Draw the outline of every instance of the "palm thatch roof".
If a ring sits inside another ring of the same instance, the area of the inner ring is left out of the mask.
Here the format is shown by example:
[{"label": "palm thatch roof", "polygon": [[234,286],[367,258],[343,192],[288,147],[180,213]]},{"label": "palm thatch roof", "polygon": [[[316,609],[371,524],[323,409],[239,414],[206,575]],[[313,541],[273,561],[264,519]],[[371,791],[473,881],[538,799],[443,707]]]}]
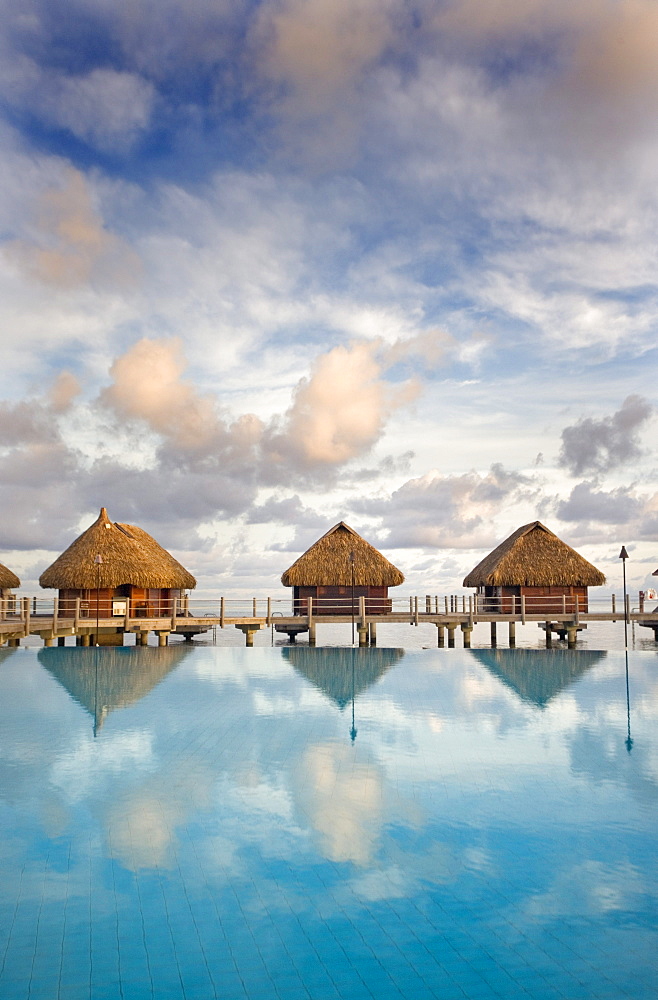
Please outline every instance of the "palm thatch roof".
[{"label": "palm thatch roof", "polygon": [[[102,508],[98,519],[70,545],[40,577],[40,585],[45,588],[80,589],[113,588],[128,584],[139,587],[184,589],[196,587],[196,579],[144,530],[130,525],[112,522],[108,517],[106,509]],[[98,554],[103,561],[99,564],[95,562]]]},{"label": "palm thatch roof", "polygon": [[464,579],[463,585],[467,587],[496,586],[599,586],[605,583],[605,576],[597,569],[540,522],[535,521],[519,528],[482,560]]},{"label": "palm thatch roof", "polygon": [[281,579],[283,586],[350,586],[353,578],[355,586],[397,586],[404,582],[404,575],[378,551],[342,520],[318,540],[283,573]]},{"label": "palm thatch roof", "polygon": [[20,579],[10,570],[2,564],[0,564],[0,589],[4,590],[14,588],[20,586]]}]

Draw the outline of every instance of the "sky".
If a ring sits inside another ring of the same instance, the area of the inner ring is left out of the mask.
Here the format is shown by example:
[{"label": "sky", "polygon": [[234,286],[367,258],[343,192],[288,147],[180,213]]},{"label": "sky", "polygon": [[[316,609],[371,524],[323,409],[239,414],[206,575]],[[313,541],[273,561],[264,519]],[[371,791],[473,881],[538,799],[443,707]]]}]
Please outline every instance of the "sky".
[{"label": "sky", "polygon": [[629,587],[647,589],[658,566],[658,468],[652,444],[656,434],[658,165],[658,5],[652,0],[325,0],[0,0],[0,332],[0,558],[35,592],[39,574],[106,506],[111,519],[141,525],[182,561],[208,595],[281,594],[280,575],[311,543],[341,519],[351,524],[404,572],[404,593],[460,593],[465,574],[516,527],[539,519],[608,575],[608,590],[621,592],[620,547],[627,546]]}]

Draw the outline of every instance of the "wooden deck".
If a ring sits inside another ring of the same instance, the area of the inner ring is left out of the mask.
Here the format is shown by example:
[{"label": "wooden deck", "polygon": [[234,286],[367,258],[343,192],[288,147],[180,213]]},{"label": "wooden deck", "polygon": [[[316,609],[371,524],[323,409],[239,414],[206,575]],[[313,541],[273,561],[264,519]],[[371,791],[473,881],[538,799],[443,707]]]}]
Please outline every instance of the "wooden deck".
[{"label": "wooden deck", "polygon": [[[217,628],[235,627],[245,635],[246,645],[252,646],[255,632],[268,627],[287,635],[294,642],[297,634],[308,633],[311,645],[316,642],[317,626],[327,624],[353,624],[361,646],[376,644],[377,625],[416,626],[429,623],[437,628],[437,645],[454,647],[456,633],[461,633],[464,646],[469,648],[473,626],[479,623],[490,623],[492,644],[496,644],[498,626],[507,626],[509,644],[514,645],[516,624],[536,623],[545,631],[547,645],[555,634],[567,639],[569,646],[575,645],[577,634],[593,622],[624,622],[624,609],[616,607],[614,596],[610,608],[582,611],[575,608],[554,612],[554,603],[545,612],[527,611],[522,601],[517,611],[504,613],[488,610],[473,598],[451,596],[447,598],[412,597],[398,602],[386,614],[368,614],[364,597],[360,598],[358,612],[332,614],[330,608],[314,609],[311,601],[304,614],[292,614],[289,601],[255,597],[249,602],[225,599],[193,602],[199,607],[196,611],[189,600],[170,615],[104,617],[82,616],[79,604],[72,611],[58,607],[57,599],[23,598],[10,607],[5,600],[0,608],[0,643],[18,644],[29,635],[37,636],[48,646],[64,643],[67,637],[75,636],[80,645],[95,644],[97,635],[101,644],[122,644],[125,633],[135,633],[137,644],[147,644],[149,633],[156,633],[160,645],[166,645],[170,634],[183,636],[190,642],[195,636]],[[658,642],[658,610],[630,609],[627,602],[626,623],[652,628]]]}]

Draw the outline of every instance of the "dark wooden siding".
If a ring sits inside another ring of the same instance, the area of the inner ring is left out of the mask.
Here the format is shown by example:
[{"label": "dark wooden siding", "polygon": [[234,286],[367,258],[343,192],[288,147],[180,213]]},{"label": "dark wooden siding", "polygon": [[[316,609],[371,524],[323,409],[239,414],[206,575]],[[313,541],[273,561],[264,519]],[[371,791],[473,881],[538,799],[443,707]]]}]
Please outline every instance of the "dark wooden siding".
[{"label": "dark wooden siding", "polygon": [[308,586],[294,588],[293,603],[295,614],[308,615],[308,599],[313,598],[313,616],[345,615],[358,614],[360,609],[360,598],[365,597],[366,614],[382,614],[390,612],[392,603],[388,596],[388,588],[384,586],[346,586]]}]

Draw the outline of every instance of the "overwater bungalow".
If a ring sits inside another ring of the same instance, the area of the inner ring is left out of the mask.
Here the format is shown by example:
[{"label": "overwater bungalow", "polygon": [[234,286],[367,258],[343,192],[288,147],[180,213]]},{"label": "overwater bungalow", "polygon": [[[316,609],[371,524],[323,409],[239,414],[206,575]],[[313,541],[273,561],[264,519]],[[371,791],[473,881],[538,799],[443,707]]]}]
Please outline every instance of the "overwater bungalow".
[{"label": "overwater bungalow", "polygon": [[194,588],[197,581],[170,553],[163,548],[145,531],[137,526],[110,521],[106,509],[102,507],[98,519],[71,544],[39,578],[42,588],[53,588],[59,590],[59,606],[61,615],[72,614],[78,598],[80,602],[80,617],[120,618],[125,616],[151,618],[171,615],[175,604],[184,590]]},{"label": "overwater bungalow", "polygon": [[20,586],[20,578],[0,562],[0,599],[9,598],[13,597],[12,589]]},{"label": "overwater bungalow", "polygon": [[520,611],[521,597],[525,597],[525,608],[528,613],[554,615],[565,611],[571,613],[577,610],[585,613],[588,609],[588,587],[604,585],[604,575],[538,520],[519,528],[482,560],[464,579],[463,586],[475,588],[487,611],[509,613]]},{"label": "overwater bungalow", "polygon": [[309,597],[313,602],[313,614],[318,615],[350,614],[352,609],[358,614],[360,597],[365,597],[366,614],[384,614],[391,610],[391,602],[388,596],[388,587],[402,585],[404,575],[376,549],[343,521],[334,526],[304,553],[282,574],[281,581],[284,586],[293,588],[293,605],[296,614],[307,614]]}]

